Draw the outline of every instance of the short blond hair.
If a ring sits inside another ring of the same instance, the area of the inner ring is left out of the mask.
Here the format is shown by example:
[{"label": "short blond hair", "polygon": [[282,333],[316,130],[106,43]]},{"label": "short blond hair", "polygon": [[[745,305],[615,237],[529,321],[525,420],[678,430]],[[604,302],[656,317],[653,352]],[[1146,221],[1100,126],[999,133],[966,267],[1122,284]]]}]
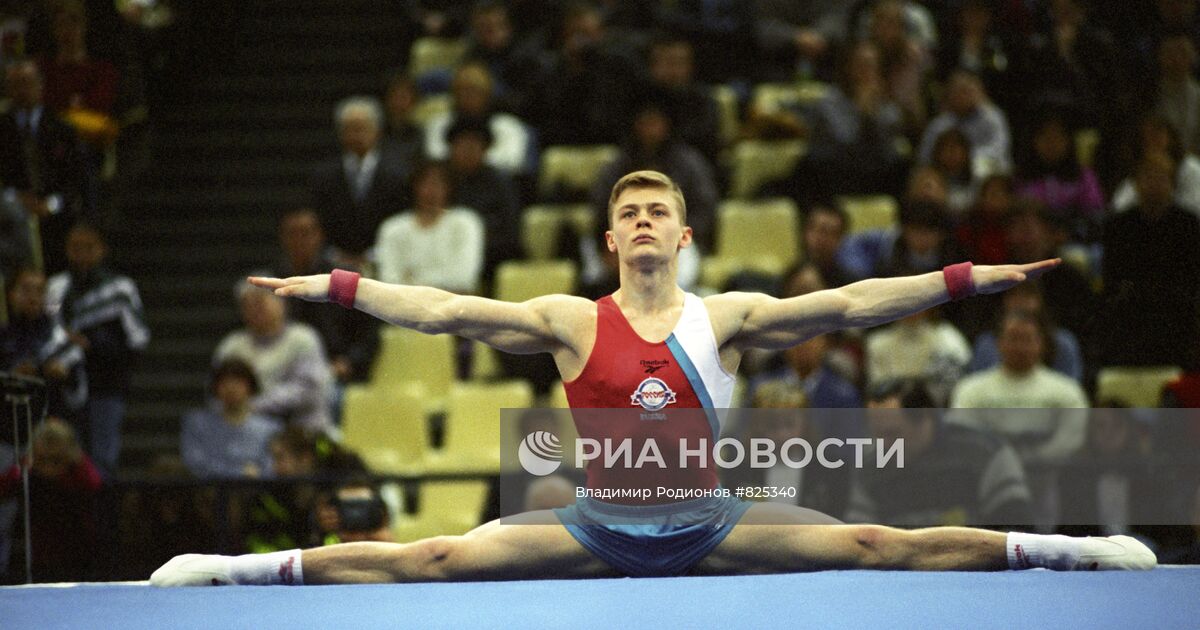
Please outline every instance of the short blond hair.
[{"label": "short blond hair", "polygon": [[657,171],[643,170],[629,173],[618,180],[613,186],[608,205],[608,211],[610,226],[614,223],[612,213],[618,199],[627,189],[664,189],[669,191],[675,200],[680,217],[681,224],[686,225],[686,219],[687,215],[686,206],[682,192],[678,185],[667,175]]}]

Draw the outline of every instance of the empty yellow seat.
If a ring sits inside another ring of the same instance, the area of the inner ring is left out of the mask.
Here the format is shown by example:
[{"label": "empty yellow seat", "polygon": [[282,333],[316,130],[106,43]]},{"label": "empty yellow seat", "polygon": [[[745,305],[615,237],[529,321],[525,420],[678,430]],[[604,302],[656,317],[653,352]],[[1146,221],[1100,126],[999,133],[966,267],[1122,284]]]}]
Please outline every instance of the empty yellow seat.
[{"label": "empty yellow seat", "polygon": [[1181,369],[1175,366],[1120,366],[1101,369],[1097,376],[1097,401],[1102,404],[1111,399],[1132,407],[1151,408],[1158,407],[1160,403],[1163,387],[1182,373]]},{"label": "empty yellow seat", "polygon": [[425,389],[427,410],[438,410],[456,379],[456,352],[457,338],[450,335],[428,335],[396,326],[386,326],[381,331],[379,351],[371,372],[371,384],[378,386],[389,386],[413,382],[420,383]]},{"label": "empty yellow seat", "polygon": [[408,542],[440,535],[461,535],[481,524],[489,489],[489,482],[482,480],[433,480],[420,482],[418,492],[416,514],[402,516],[391,526],[397,542]]},{"label": "empty yellow seat", "polygon": [[[433,472],[467,472],[483,474],[497,474],[500,470],[502,444],[514,444],[512,437],[516,435],[515,416],[505,423],[501,421],[501,409],[528,409],[533,403],[532,387],[526,381],[509,381],[496,384],[465,383],[454,385],[447,402],[443,447],[430,453],[426,470]],[[508,456],[515,457],[516,453],[512,452]]]},{"label": "empty yellow seat", "polygon": [[500,300],[514,302],[523,302],[532,298],[552,294],[570,294],[575,290],[577,271],[573,262],[566,260],[553,260],[551,261],[506,261],[497,267],[494,286],[494,297]]},{"label": "empty yellow seat", "polygon": [[574,234],[590,234],[594,223],[589,204],[545,204],[531,206],[525,209],[522,214],[521,239],[527,258],[534,260],[547,260],[553,258],[559,246],[559,239],[565,226],[570,226]]},{"label": "empty yellow seat", "polygon": [[888,195],[864,195],[862,196],[843,196],[838,198],[838,202],[849,218],[848,235],[871,229],[894,227],[899,222],[899,207],[896,199]]},{"label": "empty yellow seat", "polygon": [[737,198],[748,198],[754,196],[764,184],[788,176],[794,169],[797,163],[806,152],[807,146],[805,142],[800,140],[785,140],[773,141],[745,140],[734,145],[731,154],[731,172],[730,195]]},{"label": "empty yellow seat", "polygon": [[410,50],[410,57],[408,72],[410,76],[417,77],[429,72],[441,70],[451,70],[462,60],[467,48],[467,40],[458,38],[421,37],[414,41]]},{"label": "empty yellow seat", "polygon": [[722,143],[727,144],[733,142],[737,137],[740,130],[740,119],[738,97],[736,91],[728,85],[717,85],[712,88],[712,96],[717,105],[719,120],[719,131]]},{"label": "empty yellow seat", "polygon": [[547,198],[551,197],[558,191],[589,192],[598,178],[603,168],[615,159],[620,149],[612,145],[593,145],[591,146],[553,146],[545,148],[542,154],[539,178],[539,190],[542,196]]},{"label": "empty yellow seat", "polygon": [[423,470],[430,442],[423,401],[425,393],[419,385],[411,384],[407,386],[372,387],[359,385],[347,386],[344,398],[342,429],[344,445],[361,456],[372,472],[387,474],[416,474]]},{"label": "empty yellow seat", "polygon": [[819,82],[803,82],[801,83],[763,83],[756,86],[752,96],[752,103],[756,110],[765,113],[774,113],[788,107],[809,105],[823,98],[828,92],[829,88],[827,84]]},{"label": "empty yellow seat", "polygon": [[793,202],[787,199],[772,199],[761,201],[724,201],[718,209],[715,254],[704,262],[702,273],[706,286],[720,287],[729,276],[737,272],[749,270],[774,275],[780,274],[797,261],[800,253],[800,235],[798,210]]}]

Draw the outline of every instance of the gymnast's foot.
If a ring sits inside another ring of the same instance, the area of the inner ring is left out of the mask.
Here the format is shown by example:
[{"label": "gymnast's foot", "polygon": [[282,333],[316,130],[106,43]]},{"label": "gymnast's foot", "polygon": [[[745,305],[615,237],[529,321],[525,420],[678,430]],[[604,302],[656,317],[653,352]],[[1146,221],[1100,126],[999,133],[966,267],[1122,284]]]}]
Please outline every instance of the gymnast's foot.
[{"label": "gymnast's foot", "polygon": [[234,584],[230,569],[232,558],[227,556],[194,554],[187,554],[174,557],[151,575],[150,579],[151,585],[164,587],[177,586],[217,586]]},{"label": "gymnast's foot", "polygon": [[1154,568],[1158,562],[1155,554],[1141,542],[1129,536],[1090,537],[1080,538],[1058,535],[1040,535],[1013,532],[1008,535],[1007,549],[1010,568],[1016,569],[1041,568],[1064,571],[1119,570],[1146,570]]},{"label": "gymnast's foot", "polygon": [[150,579],[151,584],[157,586],[217,586],[238,584],[249,585],[302,585],[301,551],[296,549],[264,554],[250,554],[238,556],[191,554],[176,556],[153,573]]},{"label": "gymnast's foot", "polygon": [[1070,570],[1144,570],[1153,569],[1157,564],[1156,555],[1144,544],[1131,536],[1117,535],[1108,537],[1089,537],[1081,539],[1078,560]]}]

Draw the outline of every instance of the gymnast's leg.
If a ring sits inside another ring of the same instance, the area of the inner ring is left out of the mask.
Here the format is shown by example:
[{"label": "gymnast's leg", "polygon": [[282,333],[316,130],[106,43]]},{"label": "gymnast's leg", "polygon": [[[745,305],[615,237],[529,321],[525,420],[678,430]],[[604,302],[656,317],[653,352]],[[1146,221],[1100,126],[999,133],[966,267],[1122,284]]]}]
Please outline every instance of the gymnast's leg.
[{"label": "gymnast's leg", "polygon": [[338,584],[602,577],[619,575],[616,571],[584,549],[559,522],[552,511],[538,511],[483,525],[462,536],[441,536],[404,544],[386,543],[349,543],[311,549],[232,557],[191,554],[175,557],[152,575],[150,583],[161,586],[248,584]]},{"label": "gymnast's leg", "polygon": [[1084,538],[1001,532],[961,527],[939,527],[909,530],[873,525],[837,524],[835,520],[812,511],[779,504],[757,504],[751,507],[729,534],[692,572],[699,574],[777,573],[837,569],[872,569],[984,571],[1043,567],[1058,570],[1145,569],[1154,568],[1157,559],[1149,549],[1131,537]]}]

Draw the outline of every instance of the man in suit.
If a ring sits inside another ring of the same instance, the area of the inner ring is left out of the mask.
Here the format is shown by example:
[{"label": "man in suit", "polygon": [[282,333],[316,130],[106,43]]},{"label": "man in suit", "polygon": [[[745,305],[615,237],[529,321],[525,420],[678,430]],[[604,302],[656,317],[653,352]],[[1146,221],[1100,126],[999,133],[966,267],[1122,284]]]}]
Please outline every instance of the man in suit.
[{"label": "man in suit", "polygon": [[11,100],[11,107],[0,119],[0,180],[5,198],[20,205],[29,215],[38,217],[45,271],[50,274],[65,269],[65,243],[67,229],[82,218],[95,219],[96,199],[95,181],[84,156],[84,150],[74,130],[46,109],[42,101],[43,81],[37,66],[30,60],[10,65],[5,72],[6,90]]},{"label": "man in suit", "polygon": [[378,100],[367,97],[349,97],[337,105],[335,117],[342,154],[339,158],[325,162],[316,171],[312,185],[312,206],[316,209],[330,245],[334,248],[337,260],[342,265],[360,266],[365,261],[367,249],[374,243],[377,229],[382,221],[406,207],[406,171],[410,168],[379,148],[384,117]]}]

